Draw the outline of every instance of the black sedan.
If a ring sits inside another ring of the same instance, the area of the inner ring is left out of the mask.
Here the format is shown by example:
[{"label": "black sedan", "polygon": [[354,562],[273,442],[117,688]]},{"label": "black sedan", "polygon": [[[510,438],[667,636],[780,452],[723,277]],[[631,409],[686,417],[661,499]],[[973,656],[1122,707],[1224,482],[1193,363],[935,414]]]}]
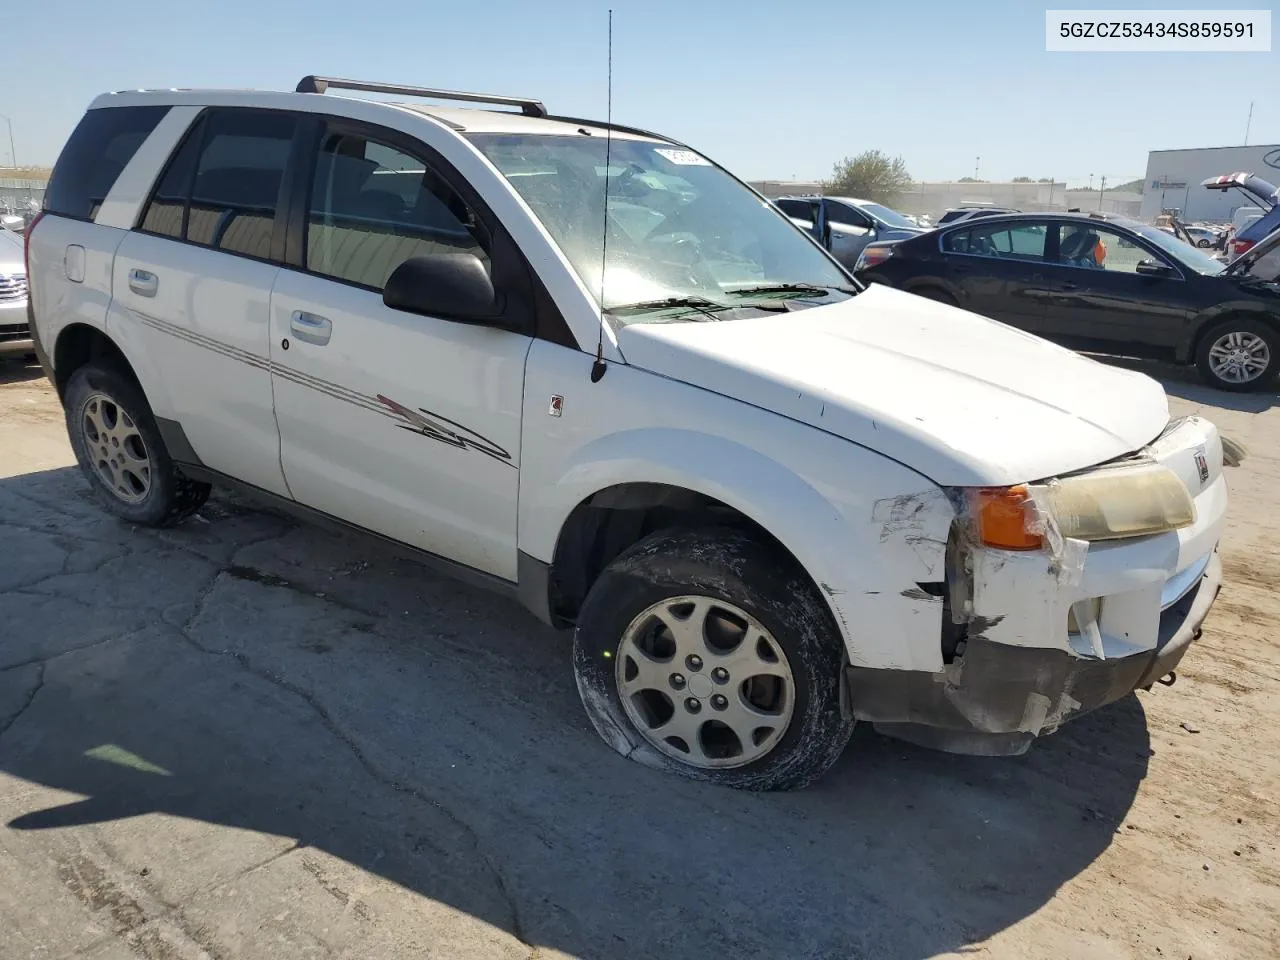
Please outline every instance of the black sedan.
[{"label": "black sedan", "polygon": [[1249,389],[1271,381],[1280,363],[1280,231],[1228,266],[1156,228],[1132,220],[1097,214],[1025,213],[968,221],[893,244],[873,244],[864,249],[856,276],[971,310],[1079,350],[1195,363],[1207,383],[1228,390]]}]

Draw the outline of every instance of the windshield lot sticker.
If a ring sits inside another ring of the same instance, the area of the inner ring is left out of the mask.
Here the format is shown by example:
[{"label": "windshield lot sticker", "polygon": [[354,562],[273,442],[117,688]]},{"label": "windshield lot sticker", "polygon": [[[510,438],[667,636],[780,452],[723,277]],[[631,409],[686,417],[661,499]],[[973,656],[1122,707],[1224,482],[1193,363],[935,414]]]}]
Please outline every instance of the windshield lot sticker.
[{"label": "windshield lot sticker", "polygon": [[711,166],[710,161],[690,150],[663,148],[658,148],[654,151],[675,165],[694,165]]}]

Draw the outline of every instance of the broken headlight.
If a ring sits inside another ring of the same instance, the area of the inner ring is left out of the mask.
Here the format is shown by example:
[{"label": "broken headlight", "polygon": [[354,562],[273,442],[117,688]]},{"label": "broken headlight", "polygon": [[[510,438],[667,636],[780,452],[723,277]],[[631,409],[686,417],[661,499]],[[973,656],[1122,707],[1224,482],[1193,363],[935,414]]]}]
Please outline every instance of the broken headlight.
[{"label": "broken headlight", "polygon": [[1010,551],[1039,549],[1054,527],[1061,538],[1094,541],[1140,536],[1177,529],[1192,524],[1196,517],[1194,501],[1178,476],[1166,467],[1148,461],[1118,465],[1047,482],[1002,488],[982,488],[969,491],[969,507],[978,541]]},{"label": "broken headlight", "polygon": [[1195,523],[1195,505],[1185,485],[1174,472],[1159,464],[1140,461],[1028,486],[1028,493],[1039,511],[1051,518],[1064,538],[1094,541],[1140,536],[1177,529]]}]

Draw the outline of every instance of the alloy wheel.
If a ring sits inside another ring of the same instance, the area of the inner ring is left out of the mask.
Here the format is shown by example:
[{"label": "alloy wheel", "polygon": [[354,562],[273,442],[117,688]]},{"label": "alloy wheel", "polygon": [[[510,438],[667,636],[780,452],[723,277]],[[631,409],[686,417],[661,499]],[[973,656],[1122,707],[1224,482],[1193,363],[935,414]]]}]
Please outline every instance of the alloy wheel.
[{"label": "alloy wheel", "polygon": [[738,767],[761,759],[775,747],[788,728],[795,702],[795,682],[783,649],[763,625],[734,604],[703,596],[678,596],[651,605],[632,620],[623,635],[617,655],[616,680],[621,703],[636,729],[651,745],[668,756],[698,768]]},{"label": "alloy wheel", "polygon": [[151,488],[152,464],[145,443],[135,422],[119,404],[105,394],[95,393],[86,400],[81,409],[81,430],[87,454],[101,480],[115,496],[125,503],[138,503],[146,498]]},{"label": "alloy wheel", "polygon": [[1237,331],[1221,335],[1211,346],[1208,355],[1210,368],[1216,377],[1224,381],[1238,384],[1251,382],[1261,376],[1267,369],[1271,362],[1270,348],[1262,337],[1248,331]]}]

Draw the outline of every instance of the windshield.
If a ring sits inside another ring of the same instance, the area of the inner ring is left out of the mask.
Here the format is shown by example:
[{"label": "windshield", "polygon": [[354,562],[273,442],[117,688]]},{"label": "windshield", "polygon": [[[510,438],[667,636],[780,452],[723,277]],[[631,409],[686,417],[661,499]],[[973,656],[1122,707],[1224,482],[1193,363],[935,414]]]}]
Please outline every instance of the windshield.
[{"label": "windshield", "polygon": [[[494,134],[476,133],[469,138],[503,174],[536,215],[605,311],[645,304],[668,309],[680,301],[696,301],[702,308],[739,307],[761,298],[774,304],[788,292],[828,302],[856,289],[853,281],[774,207],[695,152],[655,141],[614,138],[605,170],[606,141],[603,137]],[[607,264],[602,292],[601,277],[606,176],[608,187]],[[625,311],[624,323],[637,319],[637,312]]]},{"label": "windshield", "polygon": [[1206,254],[1200,249],[1190,245],[1163,230],[1142,224],[1130,222],[1123,224],[1140,235],[1161,250],[1171,255],[1180,263],[1200,274],[1210,276],[1222,273],[1226,266]]},{"label": "windshield", "polygon": [[1280,231],[1276,231],[1267,239],[1248,252],[1244,258],[1247,264],[1246,273],[1256,279],[1266,283],[1280,284]]},{"label": "windshield", "polygon": [[892,209],[876,203],[870,202],[858,204],[859,208],[868,213],[887,225],[893,227],[913,229],[917,228],[917,224],[908,219],[903,215]]}]

